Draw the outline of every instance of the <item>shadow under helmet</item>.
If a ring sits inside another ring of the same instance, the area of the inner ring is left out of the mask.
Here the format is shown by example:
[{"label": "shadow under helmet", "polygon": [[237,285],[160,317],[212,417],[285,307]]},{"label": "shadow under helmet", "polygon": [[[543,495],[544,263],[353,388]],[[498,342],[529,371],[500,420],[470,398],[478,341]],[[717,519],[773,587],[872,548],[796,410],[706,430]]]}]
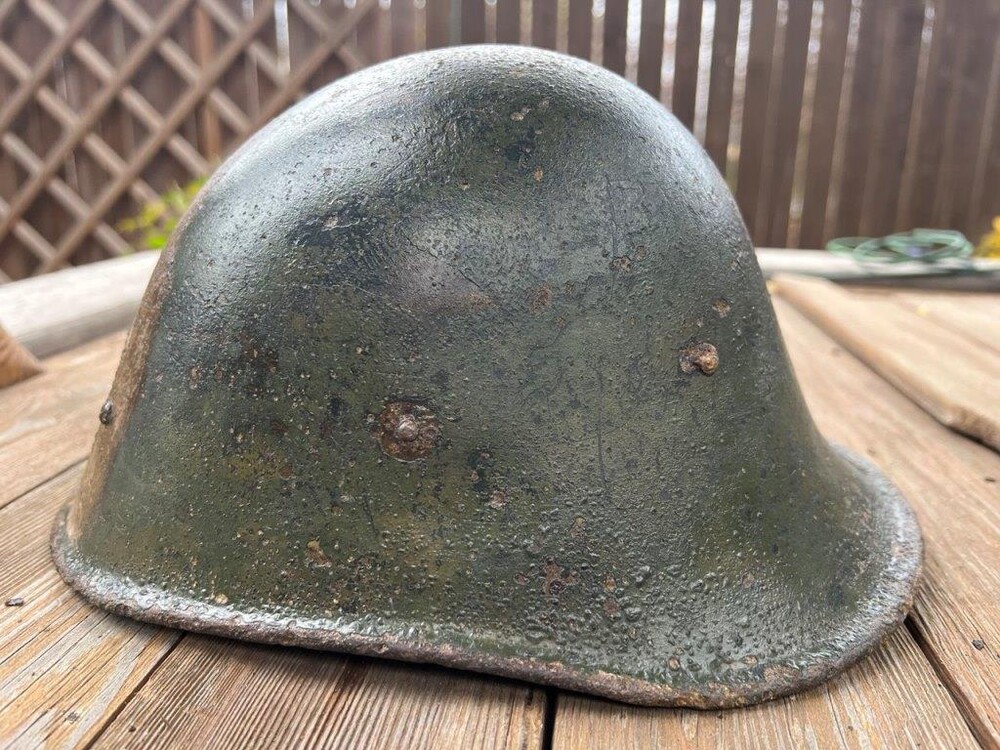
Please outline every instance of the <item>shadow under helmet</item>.
[{"label": "shadow under helmet", "polygon": [[794,380],[746,230],[726,185],[692,136],[652,98],[613,74],[578,59],[526,48],[484,46],[449,49],[401,58],[349,76],[310,96],[249,140],[207,183],[158,263],[106,405],[81,490],[54,529],[55,558],[65,578],[95,604],[142,620],[250,640],[443,664],[545,683],[642,704],[720,707],[756,702],[816,684],[855,660],[901,619],[911,600],[922,553],[918,528],[905,501],[874,468],[818,435]]}]

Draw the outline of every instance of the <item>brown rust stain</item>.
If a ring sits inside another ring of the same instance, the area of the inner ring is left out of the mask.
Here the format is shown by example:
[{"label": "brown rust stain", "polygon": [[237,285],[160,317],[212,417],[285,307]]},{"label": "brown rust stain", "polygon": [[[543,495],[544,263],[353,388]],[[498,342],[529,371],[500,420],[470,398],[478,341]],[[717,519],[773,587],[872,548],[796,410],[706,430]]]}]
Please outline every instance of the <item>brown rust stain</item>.
[{"label": "brown rust stain", "polygon": [[551,305],[553,298],[553,293],[551,287],[546,283],[544,283],[530,294],[528,302],[528,308],[531,313],[535,314],[539,314]]},{"label": "brown rust stain", "polygon": [[548,559],[543,567],[544,576],[543,591],[546,595],[557,595],[564,589],[569,586],[574,585],[578,582],[578,575],[573,571],[568,571],[551,559]]},{"label": "brown rust stain", "polygon": [[615,271],[619,271],[623,273],[627,273],[631,271],[632,265],[632,259],[627,255],[622,255],[612,259],[610,263],[610,268]]},{"label": "brown rust stain", "polygon": [[306,554],[310,562],[317,567],[330,567],[332,564],[332,560],[323,550],[318,540],[314,539],[309,541],[306,546]]},{"label": "brown rust stain", "polygon": [[491,492],[489,497],[488,504],[491,508],[497,509],[501,509],[507,505],[510,498],[509,493],[501,489],[496,489]]},{"label": "brown rust stain", "polygon": [[425,458],[432,450],[440,433],[440,422],[427,406],[408,401],[393,401],[386,404],[375,421],[374,433],[385,454],[397,460],[406,462]]},{"label": "brown rust stain", "polygon": [[686,374],[692,374],[698,372],[710,377],[718,368],[720,361],[716,347],[712,343],[703,342],[690,345],[680,350],[679,359],[680,369]]},{"label": "brown rust stain", "polygon": [[730,303],[725,298],[718,298],[711,305],[720,318],[725,318],[729,313],[731,309]]}]

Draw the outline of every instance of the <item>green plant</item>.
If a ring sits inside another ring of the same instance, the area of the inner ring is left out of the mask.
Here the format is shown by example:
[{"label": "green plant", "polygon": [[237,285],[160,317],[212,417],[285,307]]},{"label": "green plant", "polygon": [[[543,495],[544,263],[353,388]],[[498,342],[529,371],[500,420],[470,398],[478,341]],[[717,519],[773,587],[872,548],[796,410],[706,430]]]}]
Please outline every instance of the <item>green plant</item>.
[{"label": "green plant", "polygon": [[206,178],[198,178],[182,186],[177,186],[162,194],[159,198],[144,205],[138,214],[120,221],[117,226],[120,231],[138,236],[138,249],[150,250],[163,248],[183,215],[204,183]]}]

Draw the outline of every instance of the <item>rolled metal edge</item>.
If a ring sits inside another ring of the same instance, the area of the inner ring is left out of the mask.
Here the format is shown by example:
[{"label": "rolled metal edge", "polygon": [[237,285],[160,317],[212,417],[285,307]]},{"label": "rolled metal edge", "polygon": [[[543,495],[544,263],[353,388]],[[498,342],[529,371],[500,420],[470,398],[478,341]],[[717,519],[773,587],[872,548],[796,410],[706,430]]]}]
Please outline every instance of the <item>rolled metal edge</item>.
[{"label": "rolled metal edge", "polygon": [[66,582],[92,604],[116,614],[157,625],[248,641],[431,664],[531,682],[643,706],[680,707],[709,710],[742,707],[786,696],[820,685],[859,661],[901,623],[911,608],[922,569],[923,547],[920,531],[912,509],[892,483],[874,465],[839,446],[833,447],[861,476],[883,508],[892,513],[896,524],[893,563],[883,576],[890,586],[886,598],[896,602],[874,616],[868,634],[834,658],[820,661],[803,668],[780,664],[762,664],[764,679],[735,686],[712,682],[693,690],[679,690],[668,685],[601,671],[584,671],[559,662],[498,655],[449,645],[405,640],[389,634],[374,636],[303,624],[304,619],[259,612],[248,614],[132,581],[110,573],[90,571],[78,553],[75,541],[67,532],[66,519],[73,500],[58,513],[50,541],[56,567]]}]

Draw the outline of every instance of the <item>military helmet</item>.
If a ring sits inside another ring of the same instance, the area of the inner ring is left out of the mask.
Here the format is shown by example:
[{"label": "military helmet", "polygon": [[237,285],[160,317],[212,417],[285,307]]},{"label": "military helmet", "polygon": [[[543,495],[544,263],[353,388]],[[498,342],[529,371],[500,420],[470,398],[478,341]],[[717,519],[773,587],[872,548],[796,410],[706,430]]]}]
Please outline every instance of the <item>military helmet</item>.
[{"label": "military helmet", "polygon": [[763,700],[816,684],[856,659],[901,619],[911,600],[922,554],[918,529],[907,503],[873,467],[818,435],[796,385],[746,230],[726,185],[692,136],[651,97],[600,67],[553,52],[481,45],[417,54],[366,69],[316,92],[250,139],[211,177],[162,256],[123,354],[78,496],[56,524],[54,554],[65,578],[95,604],[142,620],[250,640],[442,664],[555,685],[641,704],[723,707]]}]

